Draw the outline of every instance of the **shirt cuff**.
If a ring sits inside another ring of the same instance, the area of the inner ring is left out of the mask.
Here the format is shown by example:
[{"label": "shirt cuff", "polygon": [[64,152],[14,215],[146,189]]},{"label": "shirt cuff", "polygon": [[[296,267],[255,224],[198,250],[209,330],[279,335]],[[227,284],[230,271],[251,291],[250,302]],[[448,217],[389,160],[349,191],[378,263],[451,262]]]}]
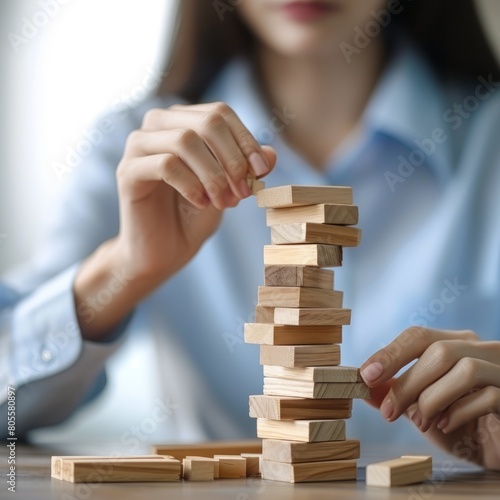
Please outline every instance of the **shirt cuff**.
[{"label": "shirt cuff", "polygon": [[44,284],[17,304],[12,313],[11,322],[12,327],[10,349],[10,385],[18,387],[27,383],[54,375],[67,369],[77,361],[82,352],[92,353],[102,364],[121,344],[117,341],[129,323],[130,316],[107,336],[107,342],[100,343],[84,341],[81,335],[74,304],[73,285],[80,263],[77,263]]}]

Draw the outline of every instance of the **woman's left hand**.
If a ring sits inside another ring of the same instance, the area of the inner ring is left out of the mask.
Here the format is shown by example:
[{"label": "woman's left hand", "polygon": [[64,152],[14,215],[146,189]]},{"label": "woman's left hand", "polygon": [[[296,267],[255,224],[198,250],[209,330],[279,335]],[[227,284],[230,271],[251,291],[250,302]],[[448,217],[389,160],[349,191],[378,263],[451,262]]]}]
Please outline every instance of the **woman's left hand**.
[{"label": "woman's left hand", "polygon": [[[458,457],[472,461],[490,469],[500,470],[500,341],[482,342],[472,331],[448,331],[417,327],[412,327],[406,330],[387,346],[374,354],[361,366],[361,376],[372,389],[372,398],[369,402],[380,410],[384,418],[391,422],[405,414],[433,442]],[[398,371],[414,360],[418,360],[398,378],[394,377]]]}]

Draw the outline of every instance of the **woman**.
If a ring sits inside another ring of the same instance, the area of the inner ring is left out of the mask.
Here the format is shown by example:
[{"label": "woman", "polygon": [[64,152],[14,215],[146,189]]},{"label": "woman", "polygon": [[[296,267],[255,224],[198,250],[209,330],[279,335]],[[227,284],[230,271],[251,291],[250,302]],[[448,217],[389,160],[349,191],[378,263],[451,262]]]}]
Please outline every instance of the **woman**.
[{"label": "woman", "polygon": [[[102,389],[104,361],[119,347],[124,331],[145,328],[156,331],[166,372],[165,390],[181,407],[168,422],[180,438],[227,438],[255,435],[254,424],[247,416],[247,395],[261,393],[262,378],[256,346],[242,346],[241,325],[251,317],[262,270],[260,255],[267,238],[263,212],[248,200],[247,176],[267,177],[268,184],[344,184],[353,186],[364,233],[363,246],[346,253],[345,266],[336,273],[336,288],[344,291],[355,318],[343,345],[343,363],[361,365],[364,379],[373,389],[373,404],[380,409],[383,420],[367,408],[357,408],[349,433],[363,441],[386,439],[384,433],[396,441],[414,440],[418,429],[447,451],[494,469],[500,469],[500,357],[498,301],[500,297],[500,231],[497,223],[500,150],[494,136],[500,122],[499,70],[481,32],[472,2],[386,2],[381,0],[315,1],[258,0],[238,3],[184,1],[170,68],[157,94],[124,116],[117,113],[106,118],[109,139],[73,176],[54,223],[49,246],[38,254],[37,271],[15,275],[2,290],[3,339],[10,344],[11,361],[3,376],[18,388],[19,431],[59,422]],[[399,378],[392,377],[415,358],[417,362]],[[415,423],[391,423],[405,413]]]}]

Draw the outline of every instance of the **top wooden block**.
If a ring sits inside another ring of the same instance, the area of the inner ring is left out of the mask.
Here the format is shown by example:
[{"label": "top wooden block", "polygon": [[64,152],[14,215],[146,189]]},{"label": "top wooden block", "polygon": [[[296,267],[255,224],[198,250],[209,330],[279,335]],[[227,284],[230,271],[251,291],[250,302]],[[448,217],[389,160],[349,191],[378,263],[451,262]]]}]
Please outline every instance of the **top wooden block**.
[{"label": "top wooden block", "polygon": [[266,208],[289,207],[319,204],[344,204],[349,205],[353,203],[352,188],[344,186],[303,186],[289,185],[260,190],[257,194],[257,206]]}]

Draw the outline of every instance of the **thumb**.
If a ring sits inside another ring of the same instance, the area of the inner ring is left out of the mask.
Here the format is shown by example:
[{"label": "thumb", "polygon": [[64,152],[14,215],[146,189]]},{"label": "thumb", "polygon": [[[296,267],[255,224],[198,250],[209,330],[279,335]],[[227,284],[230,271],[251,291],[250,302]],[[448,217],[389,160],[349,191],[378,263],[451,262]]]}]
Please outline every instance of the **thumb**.
[{"label": "thumb", "polygon": [[370,388],[371,398],[366,402],[376,408],[380,408],[382,402],[396,380],[395,378],[391,378],[378,386]]},{"label": "thumb", "polygon": [[265,145],[261,147],[263,151],[270,168],[269,172],[264,175],[268,175],[274,168],[277,160],[277,154],[275,150],[270,146]]}]

